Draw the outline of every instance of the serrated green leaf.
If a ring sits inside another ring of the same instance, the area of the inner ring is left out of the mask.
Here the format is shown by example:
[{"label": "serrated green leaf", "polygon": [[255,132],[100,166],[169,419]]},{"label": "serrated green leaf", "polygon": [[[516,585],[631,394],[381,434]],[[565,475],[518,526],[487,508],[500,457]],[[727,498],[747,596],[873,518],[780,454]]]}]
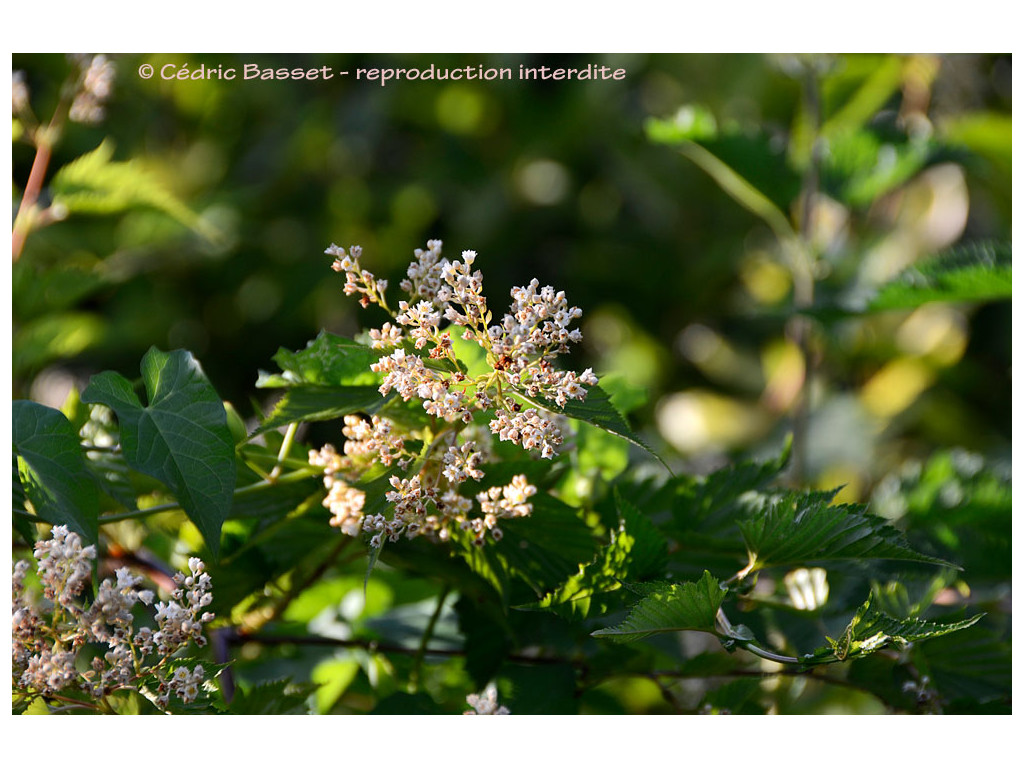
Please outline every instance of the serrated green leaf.
[{"label": "serrated green leaf", "polygon": [[250,438],[296,422],[309,422],[333,420],[360,411],[371,413],[376,412],[393,394],[383,397],[376,386],[321,387],[317,386],[295,386],[287,390],[261,425],[251,434]]},{"label": "serrated green leaf", "polygon": [[905,619],[895,618],[879,610],[873,594],[861,607],[838,639],[827,638],[828,646],[817,649],[814,653],[804,657],[803,662],[807,664],[819,664],[858,658],[893,645],[902,648],[911,643],[945,635],[970,627],[980,620],[984,614],[979,614],[969,619],[947,623],[940,623],[911,618]]},{"label": "serrated green leaf", "polygon": [[653,589],[635,605],[625,621],[616,627],[598,630],[590,634],[596,637],[607,637],[617,642],[632,642],[658,633],[691,630],[719,635],[716,629],[717,614],[727,592],[709,572],[705,571],[700,581],[679,584],[663,585]]},{"label": "serrated green leaf", "polygon": [[632,540],[627,567],[627,577],[633,582],[649,579],[662,572],[666,566],[668,555],[668,543],[666,538],[640,509],[619,493],[617,488],[615,494],[616,505],[620,515],[623,530]]},{"label": "serrated green leaf", "polygon": [[185,226],[213,240],[219,234],[176,197],[153,172],[141,165],[138,160],[119,162],[113,160],[114,144],[106,138],[95,150],[79,157],[62,167],[54,176],[51,186],[54,195],[53,204],[62,205],[71,213],[103,214],[116,213],[142,206],[156,208]]},{"label": "serrated green leaf", "polygon": [[295,352],[282,348],[272,357],[281,369],[281,374],[260,373],[256,386],[260,388],[287,387],[302,385],[311,385],[319,387],[343,387],[379,384],[381,376],[370,370],[370,366],[379,359],[379,354],[370,348],[352,340],[321,331],[315,339],[310,341],[304,349]]},{"label": "serrated green leaf", "polygon": [[989,243],[976,243],[959,247],[910,267],[893,280],[883,285],[868,306],[868,311],[913,308],[933,301],[958,302],[982,302],[1010,300],[1012,287],[1011,250],[1009,244]]},{"label": "serrated green leaf", "polygon": [[915,650],[914,661],[923,673],[928,675],[943,698],[953,705],[943,708],[948,714],[963,708],[969,708],[972,704],[1005,701],[1008,708],[1012,700],[1012,647],[1010,642],[978,626],[961,635],[950,635],[930,641]]},{"label": "serrated green leaf", "polygon": [[703,527],[710,521],[731,520],[741,506],[741,499],[750,492],[761,491],[772,483],[786,467],[790,459],[792,440],[791,435],[786,441],[779,456],[765,461],[743,461],[723,468],[701,479],[681,478],[675,484],[676,493],[672,503],[673,519],[681,529],[688,532]]},{"label": "serrated green leaf", "polygon": [[956,567],[944,561],[916,552],[911,548],[904,535],[881,518],[867,514],[864,505],[829,505],[834,493],[793,492],[762,499],[762,508],[738,524],[749,552],[752,568],[842,560],[879,559],[911,561]]},{"label": "serrated green leaf", "polygon": [[639,581],[661,572],[667,560],[667,542],[648,519],[633,505],[623,499],[616,489],[615,499],[620,519],[618,527],[610,533],[610,540],[598,553],[595,559],[580,566],[578,571],[557,589],[548,593],[537,602],[517,607],[524,609],[551,610],[566,619],[585,618],[596,608],[604,613],[602,601],[593,599],[606,593],[618,590],[626,580]]},{"label": "serrated green leaf", "polygon": [[531,498],[534,510],[529,517],[506,520],[500,524],[504,534],[501,542],[483,549],[492,550],[502,558],[510,576],[517,576],[527,583],[539,596],[565,581],[570,575],[578,572],[581,563],[588,563],[594,559],[599,545],[593,532],[579,516],[576,510],[547,493],[541,492]]},{"label": "serrated green leaf", "polygon": [[100,494],[95,480],[87,468],[77,434],[68,419],[59,411],[31,401],[19,400],[13,403],[12,440],[17,460],[20,489],[29,499],[39,517],[51,523],[66,525],[89,543],[97,540]]},{"label": "serrated green leaf", "polygon": [[193,355],[181,350],[165,353],[153,347],[143,357],[141,369],[149,404],[143,406],[128,380],[119,374],[110,371],[95,375],[81,397],[83,402],[107,404],[118,417],[123,454],[130,467],[167,484],[188,516],[197,527],[214,556],[218,552],[221,526],[231,510],[235,479],[234,447],[223,404]]}]

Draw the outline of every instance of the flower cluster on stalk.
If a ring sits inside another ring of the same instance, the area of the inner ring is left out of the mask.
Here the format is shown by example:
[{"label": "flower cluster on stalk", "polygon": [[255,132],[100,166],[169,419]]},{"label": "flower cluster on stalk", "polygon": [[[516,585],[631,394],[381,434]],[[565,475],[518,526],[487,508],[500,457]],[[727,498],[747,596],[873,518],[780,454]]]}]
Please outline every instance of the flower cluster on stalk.
[{"label": "flower cluster on stalk", "polygon": [[[389,284],[362,266],[362,248],[330,246],[325,253],[334,258],[332,269],[345,275],[344,293],[358,297],[362,306],[379,305],[392,319],[369,332],[370,346],[381,354],[371,368],[383,376],[380,393],[418,402],[431,418],[428,429],[402,429],[384,416],[346,416],[343,432],[347,440],[341,454],[331,445],[310,453],[310,463],[323,468],[328,495],[323,504],[332,511],[332,524],[349,535],[370,534],[372,545],[421,535],[446,542],[456,528],[471,532],[475,544],[502,537],[499,520],[530,515],[536,488],[522,475],[467,497],[459,491],[463,481],[482,481],[493,435],[551,460],[563,444],[567,419],[544,406],[562,409],[572,400],[583,400],[597,379],[591,368],[579,373],[557,369],[554,360],[583,338],[574,325],[583,311],[569,304],[564,293],[536,281],[512,289],[509,310],[497,321],[488,306],[481,271],[473,268],[478,254],[468,249],[452,262],[442,256],[441,240],[430,240],[415,256],[399,286],[406,296],[392,308],[385,295]],[[354,485],[372,463],[395,469],[385,496],[391,513],[365,513],[365,493]],[[484,349],[488,368],[485,374],[469,377],[455,355],[452,333]]]},{"label": "flower cluster on stalk", "polygon": [[[92,604],[85,604],[82,596],[91,579],[96,552],[95,545],[83,547],[80,536],[64,526],[53,526],[50,539],[35,543],[36,572],[42,588],[42,600],[34,599],[24,584],[31,564],[23,560],[14,563],[12,579],[12,687],[17,695],[55,697],[78,691],[99,702],[119,690],[143,691],[160,709],[168,707],[172,693],[185,704],[197,699],[206,674],[201,666],[174,665],[172,657],[191,643],[204,646],[203,626],[215,617],[204,609],[212,603],[211,580],[200,558],[189,559],[189,574],[178,573],[173,577],[176,587],[169,600],[155,603],[155,626],[134,627],[136,605],[152,606],[155,596],[152,590],[140,589],[143,578],[122,567],[99,584]],[[100,645],[100,650],[83,670],[79,655],[87,645]]]}]

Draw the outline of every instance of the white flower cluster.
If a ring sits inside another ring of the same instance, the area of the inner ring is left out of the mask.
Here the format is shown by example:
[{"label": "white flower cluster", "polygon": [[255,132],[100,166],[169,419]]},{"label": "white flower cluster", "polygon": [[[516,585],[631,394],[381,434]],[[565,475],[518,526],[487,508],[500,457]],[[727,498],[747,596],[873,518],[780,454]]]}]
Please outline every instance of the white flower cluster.
[{"label": "white flower cluster", "polygon": [[[386,418],[346,416],[343,432],[347,439],[342,456],[330,445],[310,454],[310,464],[323,467],[328,494],[323,504],[332,511],[331,524],[351,536],[369,532],[372,545],[420,535],[446,542],[455,527],[472,533],[474,543],[482,545],[488,536],[501,538],[498,520],[530,515],[535,487],[519,474],[506,486],[493,486],[471,498],[460,493],[462,482],[483,480],[491,435],[553,459],[562,443],[566,417],[539,407],[523,408],[523,400],[559,408],[586,397],[586,387],[598,384],[590,368],[581,373],[555,370],[553,360],[582,338],[579,330],[570,327],[583,313],[568,303],[564,293],[535,281],[511,291],[512,304],[500,323],[492,323],[474,251],[463,251],[461,261],[443,259],[441,240],[429,240],[425,249],[417,249],[400,287],[407,295],[393,311],[385,299],[387,284],[362,266],[360,246],[344,249],[332,244],[325,252],[334,258],[333,269],[346,275],[345,294],[359,295],[361,305],[377,304],[394,319],[369,332],[370,346],[385,353],[370,368],[383,375],[380,394],[395,392],[405,401],[417,400],[433,419],[428,429],[402,432]],[[394,513],[364,515],[365,493],[352,485],[374,463],[407,471],[414,462],[417,470],[411,475],[392,475],[386,497]],[[453,328],[485,350],[490,371],[471,379],[456,360],[450,333]],[[417,453],[406,451],[406,439],[419,441],[426,449]],[[492,413],[486,428],[473,422],[477,414]]]},{"label": "white flower cluster", "polygon": [[[81,547],[81,538],[65,526],[53,526],[50,540],[37,542],[34,549],[43,596],[49,605],[30,600],[23,583],[30,564],[19,560],[13,567],[12,640],[12,686],[23,694],[51,696],[69,688],[81,690],[98,700],[121,689],[137,690],[144,678],[153,675],[160,684],[155,701],[165,708],[171,691],[187,702],[204,675],[202,669],[175,673],[179,678],[187,672],[189,680],[167,679],[164,671],[172,656],[191,642],[203,646],[202,625],[213,619],[213,613],[200,612],[212,602],[211,581],[201,560],[192,557],[189,561],[190,576],[178,572],[171,601],[156,603],[156,631],[149,627],[134,628],[136,604],[151,605],[155,596],[151,590],[138,588],[143,579],[122,567],[100,583],[94,601],[87,607],[80,605],[80,597],[91,576],[96,555],[96,546]],[[93,657],[88,670],[77,670],[78,651],[91,642],[108,648],[104,653]]]},{"label": "white flower cluster", "polygon": [[[380,390],[385,395],[394,390],[406,401],[418,397],[427,413],[450,422],[472,420],[474,411],[495,409],[491,431],[528,449],[537,449],[547,458],[553,457],[562,441],[560,428],[550,414],[533,407],[523,414],[515,395],[549,401],[562,409],[571,400],[582,400],[598,379],[590,368],[580,373],[555,370],[552,361],[582,339],[580,331],[570,326],[582,316],[580,308],[569,305],[564,293],[533,279],[527,286],[512,288],[510,310],[495,324],[483,293],[482,271],[472,269],[477,257],[476,251],[463,251],[461,260],[449,261],[441,256],[442,241],[430,240],[426,249],[418,249],[400,286],[410,297],[399,302],[397,312],[392,312],[385,299],[386,281],[377,279],[359,263],[363,249],[354,245],[349,251],[332,244],[325,252],[334,257],[333,270],[346,273],[346,294],[362,294],[362,304],[377,303],[396,320],[369,332],[373,348],[396,350],[373,365],[373,370],[386,374]],[[449,333],[440,329],[443,321],[462,328],[462,338],[474,341],[486,351],[491,373],[473,379],[426,365],[423,358],[403,347],[408,340],[416,351],[431,345],[429,358],[448,359],[457,367]]]},{"label": "white flower cluster", "polygon": [[104,105],[111,95],[116,68],[114,62],[102,54],[93,56],[79,55],[74,58],[84,72],[69,111],[69,119],[75,122],[94,124],[101,122],[105,114]]},{"label": "white flower cluster", "polygon": [[504,706],[499,706],[497,702],[497,692],[495,686],[489,685],[483,694],[471,694],[467,696],[467,702],[473,709],[462,713],[465,715],[510,715],[510,711]]}]

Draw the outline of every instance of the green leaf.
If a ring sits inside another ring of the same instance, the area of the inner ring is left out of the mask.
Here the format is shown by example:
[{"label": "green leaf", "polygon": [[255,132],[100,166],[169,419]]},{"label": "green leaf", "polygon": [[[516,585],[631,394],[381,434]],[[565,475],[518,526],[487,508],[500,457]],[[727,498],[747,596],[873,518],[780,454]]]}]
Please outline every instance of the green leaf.
[{"label": "green leaf", "polygon": [[945,635],[970,627],[980,620],[984,614],[979,614],[969,619],[947,623],[939,623],[917,619],[897,619],[879,610],[873,594],[861,607],[838,639],[827,638],[828,646],[817,649],[814,653],[804,657],[804,663],[811,664],[828,663],[861,657],[893,645],[903,648],[911,643]]},{"label": "green leaf", "polygon": [[296,386],[287,390],[284,396],[279,400],[263,422],[252,434],[250,438],[295,422],[329,421],[359,411],[370,413],[376,412],[392,395],[387,398],[382,397],[376,386],[350,386],[340,387]]},{"label": "green leaf", "polygon": [[1011,296],[1012,280],[1011,246],[1005,243],[979,242],[960,246],[917,263],[873,291],[864,292],[836,300],[819,303],[804,312],[822,321],[833,321],[855,316],[894,310],[909,310],[931,302],[983,303],[1009,300]]},{"label": "green leaf", "polygon": [[96,542],[100,507],[100,494],[95,480],[88,470],[80,447],[79,438],[69,420],[59,411],[31,401],[19,400],[13,403],[12,441],[19,471],[20,488],[27,496],[39,517],[54,524],[63,524],[79,534],[88,542]]},{"label": "green leaf", "polygon": [[713,114],[707,107],[697,104],[688,104],[679,108],[673,117],[666,119],[648,118],[644,124],[645,135],[650,142],[660,144],[677,144],[684,141],[700,141],[714,138],[718,133],[717,124]]},{"label": "green leaf", "polygon": [[909,180],[930,162],[934,162],[939,155],[937,146],[930,142],[919,140],[885,140],[874,132],[867,130],[843,131],[831,139],[822,172],[822,185],[839,200],[856,207],[866,207],[882,195]]},{"label": "green leaf", "polygon": [[932,301],[960,302],[986,302],[1010,299],[1012,286],[1011,249],[1007,243],[976,243],[960,247],[914,265],[883,286],[868,306],[868,311],[913,308]]},{"label": "green leaf", "polygon": [[61,168],[55,175],[51,184],[54,205],[62,205],[71,213],[102,214],[116,213],[142,206],[156,208],[185,226],[212,240],[218,237],[218,232],[204,222],[172,193],[158,176],[135,160],[124,162],[113,161],[114,144],[106,138],[95,150],[79,157]]},{"label": "green leaf", "polygon": [[546,410],[588,423],[624,438],[644,450],[664,464],[663,460],[637,435],[633,431],[626,420],[611,402],[608,394],[599,385],[587,387],[587,397],[583,400],[569,400],[564,407],[560,407],[555,403],[540,397],[532,398],[517,392],[524,400]]},{"label": "green leaf", "polygon": [[663,572],[666,565],[668,556],[668,541],[647,516],[616,489],[615,498],[621,521],[620,529],[631,539],[630,556],[627,565],[627,577],[632,581],[643,581]]},{"label": "green leaf", "polygon": [[485,546],[483,550],[496,552],[506,565],[510,575],[522,578],[539,596],[565,581],[567,577],[578,571],[580,564],[593,561],[598,549],[598,542],[592,530],[580,517],[578,511],[548,493],[540,492],[531,498],[533,510],[530,516],[502,521],[500,526],[504,533],[502,540],[493,546]]},{"label": "green leaf", "polygon": [[119,420],[122,449],[126,460],[131,467],[166,484],[176,496],[188,516],[197,527],[214,556],[218,554],[221,526],[231,510],[235,479],[234,448],[223,403],[193,356],[182,349],[166,354],[153,346],[143,358],[141,368],[149,403],[143,406],[128,380],[119,374],[110,371],[95,375],[81,397],[83,402],[105,404],[114,411]]},{"label": "green leaf", "polygon": [[779,456],[765,461],[743,461],[723,468],[697,481],[687,478],[681,479],[677,486],[677,496],[673,504],[673,518],[684,531],[701,527],[709,521],[729,519],[741,508],[741,500],[752,491],[760,491],[774,481],[788,464],[791,454],[792,436],[788,436]]},{"label": "green leaf", "polygon": [[508,626],[508,621],[497,601],[489,600],[479,596],[461,594],[454,607],[458,619],[459,630],[464,639],[465,667],[477,689],[482,689],[497,673],[502,662],[512,647],[512,634]]},{"label": "green leaf", "polygon": [[914,551],[901,533],[881,518],[867,514],[864,505],[829,505],[835,492],[794,492],[761,499],[762,508],[738,524],[748,549],[753,569],[769,566],[845,560],[879,559],[900,560],[945,565],[953,564]]},{"label": "green leaf", "polygon": [[951,714],[963,709],[968,710],[979,703],[1005,702],[1008,715],[1012,697],[1012,646],[1009,640],[979,626],[961,635],[953,636],[949,635],[929,642],[915,649],[914,662],[922,672],[930,677],[943,698],[953,705],[944,707],[944,711]]},{"label": "green leaf", "polygon": [[640,581],[662,571],[667,560],[667,543],[648,519],[630,503],[621,497],[617,490],[615,496],[620,518],[619,526],[610,533],[610,542],[602,548],[594,560],[580,567],[577,573],[557,589],[547,594],[538,602],[518,607],[524,609],[551,610],[566,619],[584,618],[595,612],[603,614],[605,607],[599,597],[604,594],[618,590],[626,580]]},{"label": "green leaf", "polygon": [[269,715],[308,714],[308,698],[319,687],[315,684],[296,684],[286,680],[275,680],[260,683],[248,688],[237,688],[229,709],[230,714],[239,715]]},{"label": "green leaf", "polygon": [[12,364],[16,372],[40,368],[52,360],[71,358],[100,343],[109,330],[107,321],[95,314],[87,312],[62,312],[43,315],[15,327],[12,355]]},{"label": "green leaf", "polygon": [[1010,466],[986,462],[981,456],[957,449],[935,453],[923,466],[914,463],[891,474],[876,490],[871,503],[885,516],[902,521],[915,536],[926,535],[940,550],[952,553],[974,580],[985,579],[1001,580],[1012,571],[1012,492]]},{"label": "green leaf", "polygon": [[281,348],[272,359],[280,366],[281,374],[260,373],[256,386],[262,388],[308,385],[323,387],[341,387],[380,384],[380,375],[370,370],[370,366],[378,360],[379,354],[368,347],[352,340],[321,331],[316,338],[308,343],[305,349],[294,352]]},{"label": "green leaf", "polygon": [[607,637],[617,642],[632,642],[658,633],[691,630],[720,635],[715,626],[717,614],[727,592],[709,572],[705,571],[700,581],[659,586],[653,589],[635,605],[624,622],[616,627],[598,630],[590,634],[596,637]]}]

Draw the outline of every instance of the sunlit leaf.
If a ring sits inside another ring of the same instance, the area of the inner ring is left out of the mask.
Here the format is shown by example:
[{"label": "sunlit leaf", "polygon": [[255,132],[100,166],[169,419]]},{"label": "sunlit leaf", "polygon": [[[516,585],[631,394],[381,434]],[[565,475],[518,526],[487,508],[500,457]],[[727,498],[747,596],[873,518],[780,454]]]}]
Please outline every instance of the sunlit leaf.
[{"label": "sunlit leaf", "polygon": [[891,646],[902,648],[911,643],[952,633],[971,626],[981,619],[984,614],[979,614],[966,620],[947,623],[940,623],[916,619],[898,619],[883,613],[878,608],[873,594],[861,607],[838,639],[826,638],[829,644],[802,658],[806,664],[820,664],[857,658]]},{"label": "sunlit leaf", "polygon": [[658,633],[684,631],[699,631],[718,635],[716,624],[717,613],[727,592],[709,572],[705,571],[700,581],[665,585],[653,589],[634,606],[624,622],[615,627],[598,630],[590,634],[596,637],[606,637],[617,642],[632,642]]},{"label": "sunlit leaf", "polygon": [[931,301],[962,302],[984,302],[1010,299],[1012,286],[1010,245],[997,243],[976,243],[959,247],[915,265],[884,285],[868,305],[868,311],[912,308]]},{"label": "sunlit leaf", "polygon": [[559,407],[556,403],[539,397],[533,398],[517,393],[525,400],[546,410],[588,423],[624,438],[661,460],[631,428],[625,418],[612,404],[608,395],[599,385],[587,387],[587,397],[583,400],[569,400],[564,407]]},{"label": "sunlit leaf", "polygon": [[380,376],[369,369],[380,355],[368,347],[346,338],[322,331],[304,349],[293,352],[282,348],[272,357],[281,369],[281,374],[260,373],[256,386],[262,388],[310,385],[321,387],[341,387],[379,384]]},{"label": "sunlit leaf", "polygon": [[755,569],[776,565],[845,560],[880,559],[913,561],[941,565],[952,565],[939,559],[922,554],[911,548],[904,535],[881,518],[867,514],[863,505],[830,505],[831,495],[793,492],[764,498],[759,509],[738,523]]},{"label": "sunlit leaf", "polygon": [[217,236],[216,232],[175,196],[153,172],[145,168],[138,159],[121,162],[113,160],[114,144],[107,138],[94,150],[61,167],[52,180],[53,204],[62,206],[71,213],[103,214],[116,213],[140,206],[158,209],[187,227],[211,239]]}]

